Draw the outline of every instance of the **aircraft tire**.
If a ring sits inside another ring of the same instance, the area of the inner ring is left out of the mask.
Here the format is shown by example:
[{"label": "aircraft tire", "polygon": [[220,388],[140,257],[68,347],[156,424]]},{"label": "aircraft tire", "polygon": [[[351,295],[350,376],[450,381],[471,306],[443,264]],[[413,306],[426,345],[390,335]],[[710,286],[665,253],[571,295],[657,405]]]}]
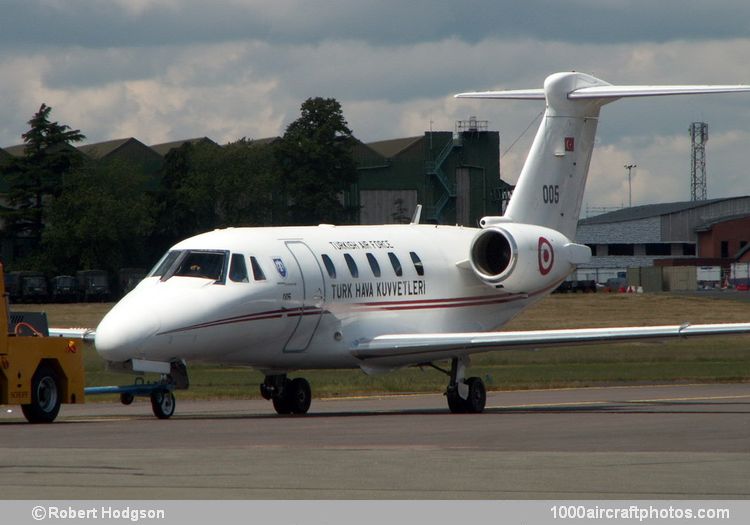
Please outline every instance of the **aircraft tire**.
[{"label": "aircraft tire", "polygon": [[277,414],[282,415],[287,415],[292,413],[291,407],[288,398],[284,395],[276,397],[272,398],[273,407]]},{"label": "aircraft tire", "polygon": [[174,414],[175,406],[175,397],[172,392],[165,390],[160,390],[152,393],[150,397],[151,400],[152,410],[155,416],[159,419],[168,419]]},{"label": "aircraft tire", "polygon": [[446,395],[447,400],[449,409],[451,413],[456,414],[466,413],[466,407],[465,400],[461,399],[456,388],[453,390],[449,391]]},{"label": "aircraft tire", "polygon": [[478,377],[471,377],[466,380],[466,383],[469,388],[468,398],[464,400],[465,410],[468,413],[478,414],[483,412],[486,404],[486,390],[483,381]]},{"label": "aircraft tire", "polygon": [[31,403],[22,405],[22,412],[29,423],[49,423],[53,422],[59,413],[61,402],[59,383],[59,379],[55,370],[48,366],[42,365],[37,370],[32,379]]},{"label": "aircraft tire", "polygon": [[128,393],[121,393],[120,396],[120,402],[124,405],[129,405],[133,403],[135,398],[136,397],[132,394]]},{"label": "aircraft tire", "polygon": [[291,413],[296,414],[306,414],[310,408],[311,402],[311,388],[308,381],[303,378],[294,378],[286,389],[286,395]]}]

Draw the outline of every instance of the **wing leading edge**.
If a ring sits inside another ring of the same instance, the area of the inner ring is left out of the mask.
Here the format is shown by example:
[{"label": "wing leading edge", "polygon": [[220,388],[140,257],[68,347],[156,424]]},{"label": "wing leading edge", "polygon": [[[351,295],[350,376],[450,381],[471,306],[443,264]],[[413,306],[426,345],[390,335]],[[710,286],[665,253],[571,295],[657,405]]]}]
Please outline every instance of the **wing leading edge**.
[{"label": "wing leading edge", "polygon": [[359,342],[351,351],[352,355],[361,360],[363,366],[386,367],[396,367],[422,363],[493,350],[512,350],[556,346],[575,346],[597,343],[604,343],[724,335],[750,334],[750,323],[730,323],[726,324],[673,325],[659,326],[522,331],[461,333],[396,334],[379,336],[367,341]]}]

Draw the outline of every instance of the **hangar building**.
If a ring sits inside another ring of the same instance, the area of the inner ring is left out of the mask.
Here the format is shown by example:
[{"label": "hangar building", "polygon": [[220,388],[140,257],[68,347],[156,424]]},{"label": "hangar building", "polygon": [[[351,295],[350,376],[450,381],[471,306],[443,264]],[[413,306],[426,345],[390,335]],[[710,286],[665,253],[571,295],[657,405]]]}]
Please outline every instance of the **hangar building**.
[{"label": "hangar building", "polygon": [[632,207],[580,220],[577,231],[577,242],[588,245],[592,250],[592,261],[580,268],[623,270],[629,267],[653,266],[656,260],[663,264],[718,265],[726,267],[737,260],[745,253],[750,242],[750,195],[701,201],[665,203]]}]

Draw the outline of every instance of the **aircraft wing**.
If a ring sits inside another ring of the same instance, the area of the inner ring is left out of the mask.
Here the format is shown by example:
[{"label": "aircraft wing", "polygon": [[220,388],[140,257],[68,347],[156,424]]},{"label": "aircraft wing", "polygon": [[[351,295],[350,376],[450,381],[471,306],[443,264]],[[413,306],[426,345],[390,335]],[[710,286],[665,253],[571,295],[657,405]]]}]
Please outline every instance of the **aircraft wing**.
[{"label": "aircraft wing", "polygon": [[352,355],[361,360],[363,368],[393,368],[455,357],[483,351],[529,349],[554,346],[577,346],[596,343],[608,343],[646,340],[741,334],[750,334],[750,323],[732,323],[728,324],[706,324],[578,329],[491,332],[455,333],[396,334],[378,336],[370,340],[358,342],[351,351]]},{"label": "aircraft wing", "polygon": [[50,337],[58,337],[72,339],[80,339],[86,341],[94,341],[96,333],[94,330],[87,328],[50,328],[48,331]]}]

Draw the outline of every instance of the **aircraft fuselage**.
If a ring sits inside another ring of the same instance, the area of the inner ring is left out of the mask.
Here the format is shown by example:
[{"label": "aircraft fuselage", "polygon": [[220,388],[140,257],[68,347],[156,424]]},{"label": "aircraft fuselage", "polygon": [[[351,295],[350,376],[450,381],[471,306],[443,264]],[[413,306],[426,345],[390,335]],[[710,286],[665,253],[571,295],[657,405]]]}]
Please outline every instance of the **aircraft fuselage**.
[{"label": "aircraft fuselage", "polygon": [[[110,362],[136,358],[155,361],[196,360],[247,365],[266,370],[357,367],[360,363],[349,352],[356,343],[386,333],[485,331],[501,326],[559,281],[559,272],[524,293],[512,293],[483,284],[466,264],[462,264],[479,229],[428,225],[354,226],[337,227],[322,225],[315,227],[259,228],[231,228],[202,234],[180,242],[169,251],[172,269],[164,261],[108,314],[97,329],[97,350]],[[201,276],[201,264],[216,273]],[[189,269],[190,261],[178,261],[192,256],[197,268]]]}]

